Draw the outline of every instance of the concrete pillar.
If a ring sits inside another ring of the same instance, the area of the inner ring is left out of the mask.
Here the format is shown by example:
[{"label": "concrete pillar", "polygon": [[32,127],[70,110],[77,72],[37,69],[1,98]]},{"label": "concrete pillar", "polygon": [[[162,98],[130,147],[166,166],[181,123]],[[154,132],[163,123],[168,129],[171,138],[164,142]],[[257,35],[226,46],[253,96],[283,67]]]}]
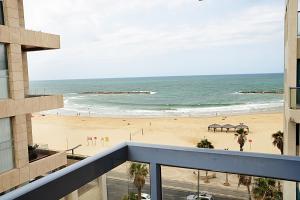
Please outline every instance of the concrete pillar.
[{"label": "concrete pillar", "polygon": [[14,152],[15,166],[17,168],[22,168],[26,167],[29,163],[28,152],[27,140],[27,136],[26,131],[27,131],[26,122],[26,116],[24,115],[18,115],[14,117],[13,117],[11,122],[12,126],[13,136]]},{"label": "concrete pillar", "polygon": [[74,191],[65,197],[65,200],[78,200],[79,199],[78,196],[78,190],[76,190]]},{"label": "concrete pillar", "polygon": [[18,0],[18,5],[19,19],[19,26],[23,28],[25,28],[24,12],[23,1],[23,0]]},{"label": "concrete pillar", "polygon": [[[286,119],[284,135],[284,154],[287,155],[295,156],[296,154],[296,123],[292,122],[288,119]],[[294,182],[284,181],[283,186],[283,199],[286,200],[296,199],[296,183]]]},{"label": "concrete pillar", "polygon": [[286,124],[284,132],[284,154],[287,155],[296,156],[296,123],[291,121],[288,119],[287,119],[285,124]]},{"label": "concrete pillar", "polygon": [[31,114],[26,114],[26,119],[27,133],[27,137],[28,145],[33,145],[32,129],[32,125],[31,116],[32,118]]},{"label": "concrete pillar", "polygon": [[105,174],[103,175],[97,179],[99,192],[100,200],[106,200],[108,199],[107,194],[107,185],[106,180],[106,176]]}]

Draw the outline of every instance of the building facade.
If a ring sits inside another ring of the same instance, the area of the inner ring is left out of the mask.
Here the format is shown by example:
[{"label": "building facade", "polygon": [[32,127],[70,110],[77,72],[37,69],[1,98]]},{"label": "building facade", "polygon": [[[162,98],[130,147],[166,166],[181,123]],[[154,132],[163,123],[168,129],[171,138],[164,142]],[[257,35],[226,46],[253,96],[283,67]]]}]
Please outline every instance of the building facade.
[{"label": "building facade", "polygon": [[[298,8],[299,0],[286,0],[285,5],[285,24],[284,49],[285,53],[284,74],[284,88],[285,92],[284,119],[284,154],[286,155],[299,156],[299,141],[300,107],[300,46],[298,47],[300,40],[300,31],[299,10]],[[287,181],[284,185],[284,199],[300,199],[299,192],[299,185]]]},{"label": "building facade", "polygon": [[38,156],[31,160],[28,150],[28,145],[33,145],[34,143],[32,136],[31,113],[52,109],[63,107],[63,97],[59,95],[45,96],[47,95],[30,95],[27,58],[27,52],[34,51],[56,49],[60,48],[60,37],[56,35],[33,31],[25,29],[23,5],[23,0],[0,0],[0,194],[44,175],[67,164],[66,153],[40,149],[36,150]]}]

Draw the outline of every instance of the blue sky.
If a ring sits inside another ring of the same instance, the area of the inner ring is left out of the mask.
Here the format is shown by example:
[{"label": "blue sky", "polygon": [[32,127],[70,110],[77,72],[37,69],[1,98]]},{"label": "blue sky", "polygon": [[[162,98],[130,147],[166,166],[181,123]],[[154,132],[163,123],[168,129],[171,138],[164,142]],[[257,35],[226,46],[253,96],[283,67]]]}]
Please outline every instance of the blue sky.
[{"label": "blue sky", "polygon": [[85,1],[79,0],[54,0],[50,1],[30,0],[24,0],[26,28],[61,35],[61,50],[29,53],[30,80],[69,79],[86,78],[129,77],[220,74],[265,73],[275,73],[283,71],[283,30],[284,0],[205,0],[201,3],[197,0],[92,0]]}]

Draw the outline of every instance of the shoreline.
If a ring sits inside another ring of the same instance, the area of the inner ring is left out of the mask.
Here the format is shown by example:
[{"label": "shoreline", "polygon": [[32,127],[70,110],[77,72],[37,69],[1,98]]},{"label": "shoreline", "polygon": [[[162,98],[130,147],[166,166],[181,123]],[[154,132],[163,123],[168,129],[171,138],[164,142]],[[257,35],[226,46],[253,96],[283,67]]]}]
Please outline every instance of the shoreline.
[{"label": "shoreline", "polygon": [[272,111],[255,111],[251,112],[231,113],[223,113],[215,112],[219,114],[217,115],[212,115],[214,114],[208,115],[141,115],[107,115],[95,114],[91,113],[89,116],[89,113],[82,113],[81,111],[80,115],[72,114],[63,114],[59,113],[57,114],[45,112],[38,113],[34,113],[33,116],[38,115],[52,116],[71,117],[78,117],[99,118],[103,118],[118,119],[125,118],[136,119],[134,118],[140,119],[144,119],[161,118],[165,119],[172,118],[207,118],[220,117],[241,116],[247,115],[268,114],[283,114],[283,108],[280,108],[280,109]]}]

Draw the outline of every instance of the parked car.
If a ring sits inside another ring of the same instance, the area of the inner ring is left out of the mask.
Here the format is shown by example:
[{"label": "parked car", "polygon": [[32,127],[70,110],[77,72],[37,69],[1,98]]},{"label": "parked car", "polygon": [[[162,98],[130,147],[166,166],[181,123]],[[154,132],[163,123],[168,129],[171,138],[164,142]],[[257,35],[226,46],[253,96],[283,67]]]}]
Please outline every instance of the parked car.
[{"label": "parked car", "polygon": [[[141,193],[141,199],[144,200],[151,200],[150,195],[146,193]],[[137,193],[136,196],[137,198]]]},{"label": "parked car", "polygon": [[199,195],[199,198],[197,194],[194,194],[187,196],[187,200],[214,200],[213,195],[203,192],[202,191]]},{"label": "parked car", "polygon": [[141,196],[142,198],[140,199],[145,200],[151,200],[150,195],[145,193],[142,193]]}]

